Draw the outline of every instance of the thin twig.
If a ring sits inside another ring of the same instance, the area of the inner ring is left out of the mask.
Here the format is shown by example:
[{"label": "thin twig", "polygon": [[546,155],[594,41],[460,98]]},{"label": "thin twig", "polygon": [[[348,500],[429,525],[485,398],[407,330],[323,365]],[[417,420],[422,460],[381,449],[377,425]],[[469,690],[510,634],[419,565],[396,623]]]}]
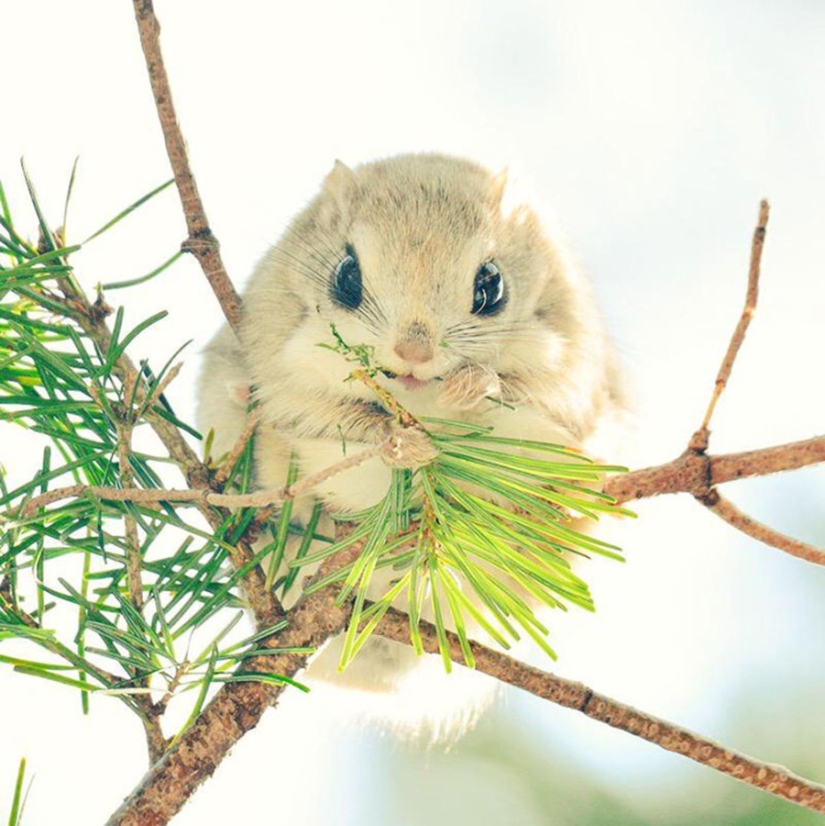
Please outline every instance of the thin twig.
[{"label": "thin twig", "polygon": [[248,412],[244,429],[229,452],[223,460],[214,478],[215,485],[221,487],[225,484],[248,444],[259,424],[262,412],[260,407],[256,407]]},{"label": "thin twig", "polygon": [[[189,161],[185,141],[179,126],[160,46],[160,26],[154,11],[152,0],[132,0],[141,43],[169,160],[173,170],[189,235],[182,248],[195,255],[230,325],[237,330],[241,317],[241,300],[227,274],[220,254],[218,241],[211,230]],[[248,541],[241,538],[230,552],[231,562],[236,569],[249,568],[244,577],[244,591],[259,628],[269,627],[283,614],[277,601],[267,588],[258,566],[247,566],[254,556]],[[192,452],[181,451],[187,480],[191,487],[201,489],[209,488],[208,471]],[[201,512],[215,531],[220,525],[222,516],[204,503]],[[156,430],[163,427],[161,417],[154,417],[161,420],[151,422]]]},{"label": "thin twig", "polygon": [[359,466],[365,462],[382,454],[384,444],[366,448],[347,457],[334,465],[313,474],[308,475],[283,491],[284,500],[297,498],[332,477],[343,472]]},{"label": "thin twig", "polygon": [[383,407],[396,416],[401,424],[406,427],[421,426],[421,424],[407,409],[403,407],[393,395],[383,387],[364,369],[357,369],[352,372],[351,377],[360,381],[372,390],[377,396],[379,401]]},{"label": "thin twig", "polygon": [[137,417],[141,416],[149,409],[161,401],[164,394],[173,380],[178,376],[183,366],[183,362],[179,362],[172,366],[164,377],[158,384],[150,396],[146,400],[138,411]]},{"label": "thin twig", "polygon": [[[142,570],[143,565],[136,521],[132,513],[126,509],[124,513],[125,534],[127,558],[127,583],[129,600],[137,612],[141,614],[144,604],[143,593]],[[123,485],[123,490],[127,492],[135,492],[134,477],[130,461],[131,443],[131,427],[124,422],[117,422],[118,448],[118,455],[120,467],[120,475]]]},{"label": "thin twig", "polygon": [[738,530],[759,541],[803,560],[825,566],[825,551],[781,533],[757,521],[742,511],[729,500],[719,494],[717,490],[713,489],[708,497],[699,500],[713,513]]},{"label": "thin twig", "polygon": [[710,480],[713,485],[748,477],[769,475],[776,472],[798,469],[825,461],[825,434],[811,438],[778,446],[710,457]]},{"label": "thin twig", "polygon": [[760,202],[758,221],[753,235],[745,305],[717,375],[712,396],[701,426],[691,439],[690,448],[698,452],[703,452],[708,446],[710,422],[717,402],[725,388],[730,377],[732,369],[757,305],[761,259],[769,213],[769,205],[766,199]]},{"label": "thin twig", "polygon": [[[150,408],[142,412],[142,418],[150,425],[191,487],[208,487],[209,472],[176,426]],[[103,353],[108,353],[112,346],[112,333],[105,320],[108,311],[102,312],[97,301],[93,305],[75,281],[62,280],[61,284],[65,297],[66,316],[75,321],[85,334],[91,338]],[[112,366],[112,372],[124,386],[135,387],[135,402],[143,407],[148,399],[146,383],[143,376],[126,353],[122,352]],[[99,391],[91,384],[88,389],[93,398]]]},{"label": "thin twig", "polygon": [[[264,507],[295,499],[335,475],[354,468],[379,455],[383,448],[378,445],[353,454],[330,467],[309,475],[289,487],[265,490],[242,494],[222,494],[206,489],[153,489],[119,488],[78,484],[53,489],[26,501],[20,512],[21,517],[28,518],[40,508],[66,499],[90,496],[103,500],[129,502],[146,505],[162,502],[191,503],[233,509],[252,507]],[[5,516],[5,521],[13,521],[13,517]]]},{"label": "thin twig", "polygon": [[[473,642],[471,646],[475,660],[476,669],[497,679],[557,704],[580,711],[589,717],[634,735],[747,783],[815,811],[825,812],[825,786],[795,775],[783,767],[757,760],[659,718],[649,715],[594,691],[581,683],[565,679],[540,670]],[[377,628],[377,634],[402,642],[409,642],[409,616],[391,608]],[[425,650],[429,653],[439,653],[438,635],[434,626],[422,621],[419,625]],[[465,661],[458,635],[446,631],[452,659],[459,664]]]},{"label": "thin twig", "polygon": [[[162,697],[152,705],[153,712],[157,714],[163,714],[174,697],[182,682],[183,678],[187,676],[191,669],[193,664],[187,660],[176,665],[175,672],[171,680],[168,682],[167,689]],[[162,757],[163,751],[158,757]],[[153,759],[152,763],[156,762]]]},{"label": "thin twig", "polygon": [[189,237],[182,248],[195,255],[230,325],[237,330],[241,316],[241,300],[227,274],[220,254],[218,241],[211,230],[189,161],[185,142],[178,121],[160,46],[160,26],[154,12],[152,0],[132,0],[155,103],[187,226]]},{"label": "thin twig", "polygon": [[[128,509],[124,513],[126,553],[127,586],[129,602],[138,614],[142,614],[144,603],[142,571],[143,562],[136,519]],[[150,765],[157,761],[164,753],[168,744],[161,727],[159,717],[152,704],[148,693],[150,685],[148,676],[138,676],[137,670],[127,664],[127,668],[134,676],[133,685],[147,691],[147,695],[135,698],[135,702],[142,708],[143,713],[141,717],[145,734]],[[134,475],[130,461],[132,428],[131,421],[131,410],[127,407],[133,397],[133,382],[123,385],[124,410],[115,422],[117,433],[120,475],[124,491],[135,490]]]},{"label": "thin twig", "polygon": [[[211,231],[189,162],[184,138],[180,130],[159,42],[160,27],[151,0],[133,0],[135,15],[155,103],[187,226],[189,237],[182,247],[195,255],[231,326],[237,330],[241,316],[241,300],[226,272],[220,253],[217,239]],[[229,555],[236,569],[249,568],[243,578],[245,593],[259,628],[271,627],[283,613],[278,603],[267,587],[258,566],[247,566],[255,556],[248,542],[242,539],[235,543]],[[195,489],[207,489],[209,485],[207,469],[183,440],[176,428],[158,416],[148,417],[156,431],[170,440],[179,453],[169,452],[186,474],[187,482]],[[222,516],[204,503],[201,512],[214,530],[219,529]],[[179,441],[175,440],[169,430],[174,431]]]},{"label": "thin twig", "polygon": [[262,503],[266,506],[257,514],[254,521],[255,525],[262,525],[271,518],[277,509],[277,505],[287,501],[295,499],[338,474],[355,468],[369,460],[381,455],[389,441],[384,444],[366,448],[359,452],[353,454],[327,468],[306,476],[284,489],[262,492],[269,501]]},{"label": "thin twig", "polygon": [[[110,404],[100,386],[93,382],[88,387],[89,393],[104,413],[112,418],[117,434],[117,450],[122,490],[136,492],[134,472],[130,460],[132,448],[132,431],[135,415],[131,407],[144,394],[139,383],[140,375],[135,372],[125,371],[121,392],[122,403]],[[135,707],[143,726],[150,765],[163,755],[168,745],[159,721],[159,714],[152,702],[148,676],[140,676],[138,669],[126,662],[123,667],[130,675],[129,684],[135,690],[119,693],[120,698]],[[127,509],[124,513],[124,526],[126,553],[126,578],[128,599],[135,611],[142,613],[144,605],[142,570],[143,564],[136,518]],[[73,293],[77,288],[64,281],[63,290]]]}]

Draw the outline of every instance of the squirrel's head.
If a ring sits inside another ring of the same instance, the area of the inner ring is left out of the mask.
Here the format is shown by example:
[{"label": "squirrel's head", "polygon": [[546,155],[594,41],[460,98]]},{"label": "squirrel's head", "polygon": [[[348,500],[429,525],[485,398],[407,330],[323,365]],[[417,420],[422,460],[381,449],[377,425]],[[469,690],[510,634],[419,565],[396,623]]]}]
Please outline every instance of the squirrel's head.
[{"label": "squirrel's head", "polygon": [[[572,299],[560,255],[544,236],[533,212],[523,206],[506,215],[501,210],[506,174],[493,175],[471,161],[432,154],[400,156],[351,169],[337,161],[318,195],[295,221],[270,254],[294,294],[302,296],[308,315],[337,329],[345,342],[373,347],[375,365],[391,375],[424,381],[441,376],[463,363],[476,363],[500,373],[512,362],[521,363],[535,346],[562,346],[569,333],[567,318]],[[547,314],[559,315],[558,336],[548,335],[553,329]]]}]

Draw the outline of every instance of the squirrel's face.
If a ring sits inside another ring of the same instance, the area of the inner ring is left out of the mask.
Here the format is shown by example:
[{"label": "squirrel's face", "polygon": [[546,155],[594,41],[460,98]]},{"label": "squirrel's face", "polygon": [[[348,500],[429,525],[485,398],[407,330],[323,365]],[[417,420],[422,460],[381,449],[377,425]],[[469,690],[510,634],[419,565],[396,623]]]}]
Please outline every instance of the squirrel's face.
[{"label": "squirrel's face", "polygon": [[[294,292],[305,296],[309,288],[312,298],[307,303],[307,325],[330,341],[332,324],[347,344],[373,347],[373,364],[411,389],[469,362],[502,373],[513,359],[522,360],[520,350],[549,345],[546,307],[549,283],[561,267],[554,250],[544,238],[532,213],[523,208],[503,217],[500,204],[504,180],[467,161],[427,155],[361,166],[354,172],[338,162],[327,178],[322,192],[279,242],[281,264],[288,269]],[[565,312],[565,300],[561,290],[555,311]],[[563,324],[557,342],[563,338]]]}]

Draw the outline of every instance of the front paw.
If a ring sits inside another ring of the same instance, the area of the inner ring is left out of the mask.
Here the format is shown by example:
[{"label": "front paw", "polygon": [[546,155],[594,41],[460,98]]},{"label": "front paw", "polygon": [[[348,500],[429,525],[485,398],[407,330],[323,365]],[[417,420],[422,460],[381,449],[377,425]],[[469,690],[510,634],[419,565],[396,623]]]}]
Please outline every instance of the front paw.
[{"label": "front paw", "polygon": [[466,364],[448,373],[444,378],[441,384],[438,401],[442,407],[454,410],[468,410],[474,408],[487,397],[499,395],[501,389],[498,375],[493,370],[474,364]]},{"label": "front paw", "polygon": [[390,435],[382,447],[381,456],[385,463],[390,466],[412,470],[429,464],[439,455],[439,451],[425,430],[418,425],[404,426],[400,424],[393,424]]}]

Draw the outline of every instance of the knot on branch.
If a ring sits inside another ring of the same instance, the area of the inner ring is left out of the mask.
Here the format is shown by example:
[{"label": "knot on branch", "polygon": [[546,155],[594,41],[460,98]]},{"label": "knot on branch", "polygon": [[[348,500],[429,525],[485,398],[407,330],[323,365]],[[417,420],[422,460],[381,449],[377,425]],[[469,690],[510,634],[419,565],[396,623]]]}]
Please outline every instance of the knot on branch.
[{"label": "knot on branch", "polygon": [[88,315],[94,324],[99,324],[107,317],[112,314],[113,310],[111,306],[106,301],[102,293],[98,293],[97,297],[94,303],[89,306],[88,311]]},{"label": "knot on branch", "polygon": [[210,483],[210,478],[209,469],[201,463],[191,465],[186,469],[185,476],[188,487],[192,489],[204,489],[208,493],[212,491]]},{"label": "knot on branch", "polygon": [[213,253],[218,251],[220,247],[218,239],[212,232],[209,226],[205,227],[192,233],[181,245],[182,252],[192,254],[199,258]]},{"label": "knot on branch", "polygon": [[[677,484],[684,485],[681,489],[691,494],[697,499],[704,502],[708,497],[712,497],[715,493],[714,489],[711,460],[701,445],[704,430],[705,446],[707,442],[707,430],[704,428],[697,431],[687,449],[677,461],[680,466],[679,477]],[[693,446],[699,438],[699,447]]]}]

